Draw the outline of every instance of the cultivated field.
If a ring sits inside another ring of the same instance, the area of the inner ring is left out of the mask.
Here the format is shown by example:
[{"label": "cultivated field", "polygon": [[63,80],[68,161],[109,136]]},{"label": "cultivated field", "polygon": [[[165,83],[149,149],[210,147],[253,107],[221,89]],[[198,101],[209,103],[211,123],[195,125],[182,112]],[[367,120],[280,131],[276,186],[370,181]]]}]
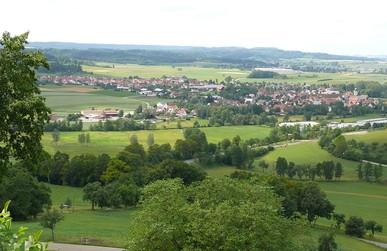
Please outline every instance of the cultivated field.
[{"label": "cultivated field", "polygon": [[[143,105],[145,107],[148,105],[154,105],[162,99],[151,97],[147,97],[130,92],[103,90],[95,87],[75,86],[68,87],[70,86],[61,87],[53,85],[49,85],[41,87],[42,94],[46,99],[47,106],[51,108],[52,112],[58,115],[65,116],[70,113],[79,113],[80,111],[94,108],[97,109],[121,109],[127,112],[135,110],[139,105]],[[162,100],[166,102],[170,100]]]},{"label": "cultivated field", "polygon": [[[228,69],[206,68],[198,66],[178,66],[174,67],[170,66],[148,66],[132,64],[114,64],[114,68],[106,68],[106,64],[107,63],[101,63],[96,66],[89,66],[83,65],[82,68],[85,71],[89,72],[93,72],[94,76],[101,76],[118,77],[122,78],[124,77],[135,76],[151,78],[160,78],[163,76],[185,76],[189,78],[193,78],[201,80],[214,80],[218,79],[220,81],[224,80],[228,76],[235,78],[242,78],[247,76],[250,72],[248,71],[242,71],[238,69]],[[105,67],[100,67],[101,65]]]},{"label": "cultivated field", "polygon": [[[94,66],[89,66],[83,65],[82,67],[84,71],[93,72],[94,76],[123,77],[135,76],[153,78],[151,77],[160,78],[163,76],[184,76],[201,80],[214,80],[223,81],[228,75],[242,82],[282,82],[300,84],[342,84],[355,83],[359,81],[376,81],[382,83],[387,82],[387,75],[383,74],[371,74],[349,73],[320,73],[308,72],[300,74],[288,74],[286,79],[250,79],[246,77],[251,73],[251,71],[232,69],[206,68],[198,66],[178,66],[174,67],[170,66],[148,66],[132,64],[114,64],[115,68],[106,68],[106,63],[101,63]],[[181,71],[177,70],[181,67]]]}]

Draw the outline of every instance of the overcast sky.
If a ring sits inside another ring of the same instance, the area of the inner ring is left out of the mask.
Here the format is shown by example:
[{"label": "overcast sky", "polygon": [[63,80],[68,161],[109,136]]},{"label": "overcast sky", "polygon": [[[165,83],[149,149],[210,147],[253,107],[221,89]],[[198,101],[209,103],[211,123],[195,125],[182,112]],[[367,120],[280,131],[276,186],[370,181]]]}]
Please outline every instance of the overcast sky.
[{"label": "overcast sky", "polygon": [[90,43],[168,45],[181,45],[215,47],[225,46],[256,47],[275,47],[287,50],[298,50],[312,52],[323,52],[348,55],[387,55],[387,0],[352,1],[342,0],[270,0],[264,1],[252,0],[110,0],[5,0],[1,2],[0,32],[9,31],[14,35],[30,31],[29,41],[52,41]]}]

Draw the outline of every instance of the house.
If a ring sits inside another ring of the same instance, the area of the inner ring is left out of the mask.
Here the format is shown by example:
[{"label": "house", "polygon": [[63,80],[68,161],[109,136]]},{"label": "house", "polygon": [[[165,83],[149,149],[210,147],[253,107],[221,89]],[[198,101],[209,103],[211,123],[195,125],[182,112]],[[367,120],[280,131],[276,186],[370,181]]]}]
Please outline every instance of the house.
[{"label": "house", "polygon": [[177,116],[181,118],[183,118],[187,117],[187,113],[185,109],[183,108],[177,111]]}]

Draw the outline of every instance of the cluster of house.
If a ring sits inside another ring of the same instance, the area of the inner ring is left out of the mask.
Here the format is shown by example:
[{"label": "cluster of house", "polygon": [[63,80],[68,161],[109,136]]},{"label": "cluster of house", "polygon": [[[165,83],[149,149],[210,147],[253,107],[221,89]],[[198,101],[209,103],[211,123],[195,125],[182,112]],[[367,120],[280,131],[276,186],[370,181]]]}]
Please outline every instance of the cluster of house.
[{"label": "cluster of house", "polygon": [[182,96],[180,90],[188,90],[192,93],[198,93],[202,91],[219,91],[224,88],[224,84],[217,84],[211,81],[207,81],[192,79],[188,79],[183,76],[175,76],[159,78],[145,78],[139,77],[121,78],[121,79],[101,77],[81,76],[51,76],[46,75],[38,77],[38,81],[41,83],[68,84],[74,85],[95,86],[109,86],[121,90],[137,92],[143,95],[152,97],[156,96],[172,98],[178,98]]},{"label": "cluster of house", "polygon": [[305,84],[302,89],[297,91],[293,90],[289,90],[269,91],[265,89],[259,89],[257,93],[247,95],[245,98],[245,103],[258,104],[263,106],[267,110],[277,111],[278,114],[284,114],[287,110],[291,110],[295,106],[302,107],[308,104],[318,105],[325,104],[329,106],[334,103],[338,102],[342,102],[344,106],[350,108],[355,105],[374,107],[379,104],[379,99],[371,98],[366,95],[360,95],[356,90],[343,93],[339,93],[337,89],[329,87],[326,88],[322,87],[315,89],[310,89]]}]

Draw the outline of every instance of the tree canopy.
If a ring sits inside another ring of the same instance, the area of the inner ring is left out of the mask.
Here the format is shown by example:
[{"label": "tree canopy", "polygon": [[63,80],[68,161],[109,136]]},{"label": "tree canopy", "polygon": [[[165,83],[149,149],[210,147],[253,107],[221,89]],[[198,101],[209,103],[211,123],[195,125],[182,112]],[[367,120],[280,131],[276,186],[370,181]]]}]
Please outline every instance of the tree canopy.
[{"label": "tree canopy", "polygon": [[43,131],[43,124],[49,120],[50,109],[45,105],[43,97],[39,95],[40,91],[36,84],[37,80],[34,72],[40,67],[49,68],[49,64],[40,51],[33,50],[25,51],[25,44],[27,44],[28,32],[20,35],[12,37],[10,33],[4,32],[0,41],[0,142],[0,169],[4,169],[10,159],[22,160],[30,167],[39,160],[42,155],[42,147],[40,141]]},{"label": "tree canopy", "polygon": [[296,224],[283,217],[281,213],[282,209],[280,200],[268,186],[258,181],[239,180],[225,177],[205,180],[185,187],[181,179],[160,180],[146,186],[143,191],[142,209],[131,224],[127,242],[127,250],[294,250],[292,239]]}]

